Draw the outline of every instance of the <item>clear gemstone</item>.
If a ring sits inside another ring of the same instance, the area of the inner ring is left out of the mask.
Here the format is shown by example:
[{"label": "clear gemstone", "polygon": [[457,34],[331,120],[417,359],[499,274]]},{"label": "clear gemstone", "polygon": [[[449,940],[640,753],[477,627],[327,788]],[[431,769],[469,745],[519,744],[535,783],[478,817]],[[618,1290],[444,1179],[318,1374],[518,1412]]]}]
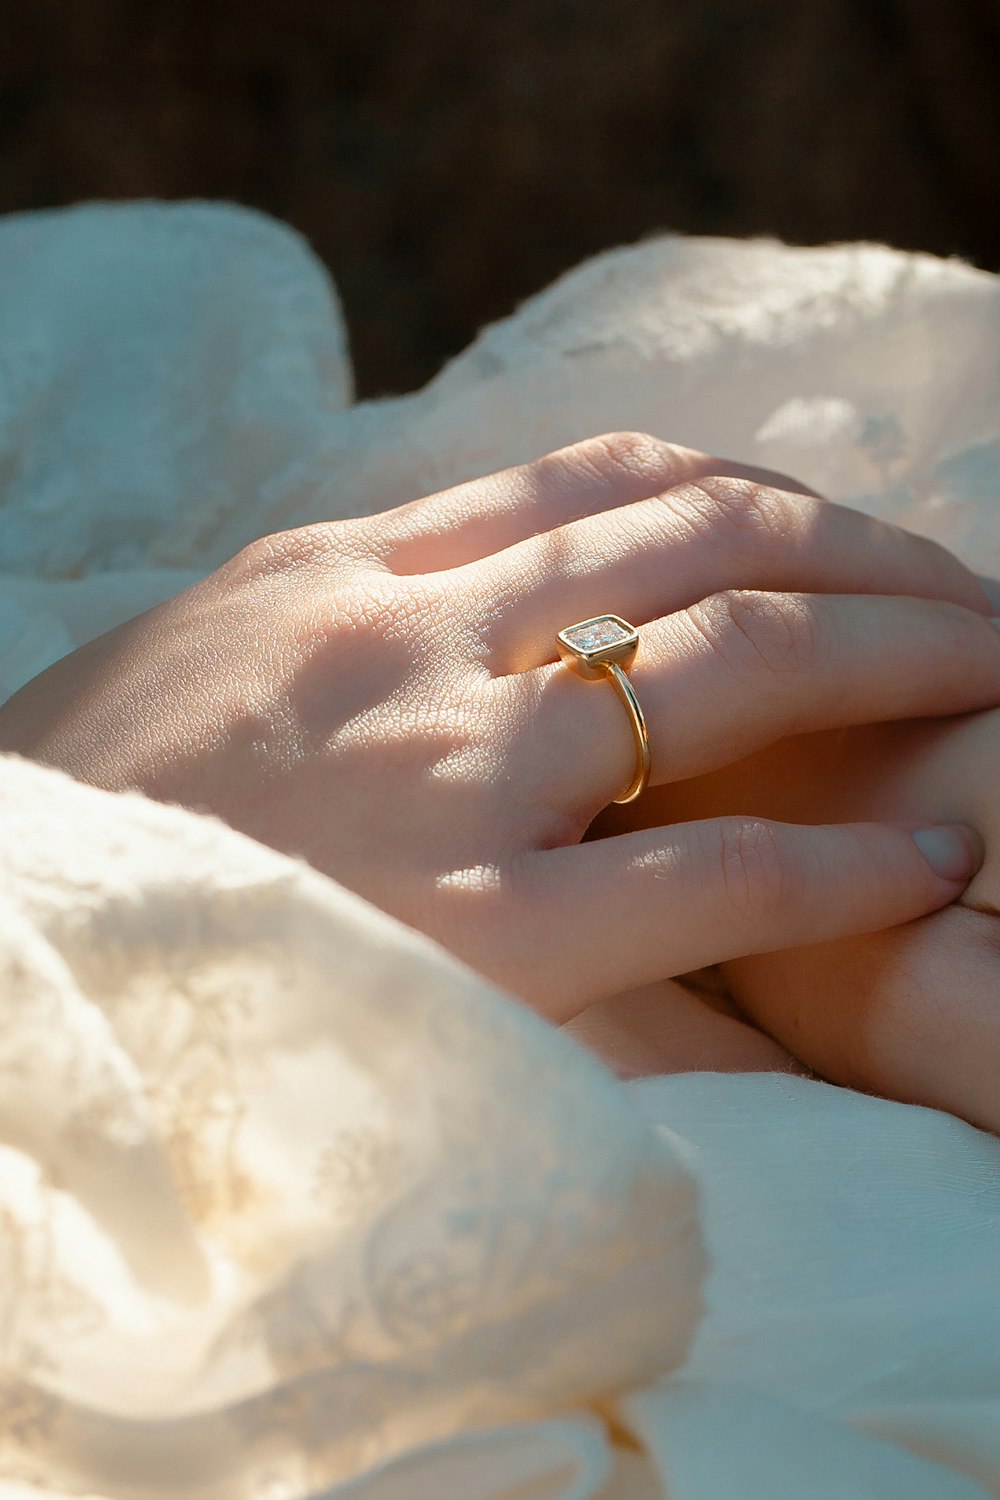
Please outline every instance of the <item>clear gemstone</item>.
[{"label": "clear gemstone", "polygon": [[615,620],[609,617],[601,617],[563,631],[564,639],[573,647],[579,651],[589,653],[627,640],[630,633]]}]

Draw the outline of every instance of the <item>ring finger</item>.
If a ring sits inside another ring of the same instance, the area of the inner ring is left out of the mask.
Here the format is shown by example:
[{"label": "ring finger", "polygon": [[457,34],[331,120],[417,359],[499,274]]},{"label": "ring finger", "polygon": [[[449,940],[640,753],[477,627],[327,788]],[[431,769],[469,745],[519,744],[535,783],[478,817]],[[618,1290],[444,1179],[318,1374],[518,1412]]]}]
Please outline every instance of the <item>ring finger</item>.
[{"label": "ring finger", "polygon": [[[707,773],[788,735],[863,723],[970,712],[1000,703],[1000,632],[987,619],[959,606],[907,597],[727,591],[643,626],[632,681],[648,724],[652,785]],[[543,768],[541,794],[579,808],[599,808],[618,795],[631,778],[636,758],[628,717],[610,682],[584,679],[569,667],[554,663],[497,681],[497,690],[514,695],[522,718],[530,723],[532,763]]]}]

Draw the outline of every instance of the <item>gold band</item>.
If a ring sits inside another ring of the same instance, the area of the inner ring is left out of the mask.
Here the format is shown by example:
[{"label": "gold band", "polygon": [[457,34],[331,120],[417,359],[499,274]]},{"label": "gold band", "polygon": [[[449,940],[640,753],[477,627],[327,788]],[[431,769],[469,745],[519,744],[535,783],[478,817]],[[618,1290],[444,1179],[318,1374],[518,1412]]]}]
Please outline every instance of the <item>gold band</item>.
[{"label": "gold band", "polygon": [[588,679],[606,677],[611,683],[629,715],[636,752],[636,768],[634,776],[625,791],[612,800],[622,805],[635,800],[647,786],[650,772],[650,747],[645,717],[626,670],[634,661],[639,645],[638,631],[621,618],[613,615],[601,615],[565,628],[557,634],[557,645],[561,659],[580,675]]},{"label": "gold band", "polygon": [[605,672],[629,714],[636,752],[636,770],[633,780],[624,792],[612,800],[621,805],[635,800],[644,790],[648,782],[650,771],[650,747],[645,717],[629,678],[617,663],[609,663]]}]

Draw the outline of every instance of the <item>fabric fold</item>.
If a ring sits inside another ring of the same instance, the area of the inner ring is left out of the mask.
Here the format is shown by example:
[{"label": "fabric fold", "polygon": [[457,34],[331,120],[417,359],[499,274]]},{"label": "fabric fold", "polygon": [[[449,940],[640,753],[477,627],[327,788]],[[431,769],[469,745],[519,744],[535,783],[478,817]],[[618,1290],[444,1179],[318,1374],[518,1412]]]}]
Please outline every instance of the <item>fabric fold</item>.
[{"label": "fabric fold", "polygon": [[278,856],[205,817],[88,787],[7,756],[0,777],[6,969],[0,1063],[6,1109],[2,1117],[3,1358],[11,1381],[46,1406],[46,1425],[33,1459],[64,1482],[116,1495],[136,1487],[166,1493],[228,1495],[263,1447],[295,1465],[307,1454],[310,1485],[328,1484],[421,1441],[593,1402],[682,1362],[699,1316],[702,1263],[695,1190],[686,1169],[596,1060],[427,941],[305,867]]}]

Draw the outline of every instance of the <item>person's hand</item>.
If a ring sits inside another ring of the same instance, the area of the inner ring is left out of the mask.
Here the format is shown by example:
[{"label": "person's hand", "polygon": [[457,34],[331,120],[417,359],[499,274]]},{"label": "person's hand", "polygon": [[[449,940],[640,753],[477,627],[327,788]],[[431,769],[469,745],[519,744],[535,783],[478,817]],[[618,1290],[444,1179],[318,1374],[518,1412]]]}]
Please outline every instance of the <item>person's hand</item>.
[{"label": "person's hand", "polygon": [[933,869],[906,828],[871,824],[807,828],[733,816],[581,842],[590,822],[632,778],[635,755],[627,715],[608,682],[586,681],[556,660],[555,631],[590,616],[613,611],[642,627],[633,681],[650,727],[653,785],[701,774],[790,733],[882,719],[953,714],[1000,703],[1000,640],[975,577],[936,545],[686,449],[631,434],[602,437],[374,517],[308,527],[259,541],[191,590],[74,653],[27,686],[0,713],[0,744],[110,789],[137,787],[153,797],[211,811],[257,839],[305,859],[443,944],[557,1021],[603,996],[726,959],[892,926],[952,902],[977,864],[976,839],[958,834]]},{"label": "person's hand", "polygon": [[[643,816],[654,821],[732,813],[808,821],[883,818],[903,821],[958,820],[975,826],[985,839],[985,862],[956,904],[892,929],[727,962],[716,975],[729,998],[661,990],[657,1006],[633,996],[597,1005],[573,1024],[578,1036],[629,1074],[691,1067],[788,1068],[788,1048],[825,1079],[888,1097],[947,1109],[980,1126],[1000,1130],[1000,709],[951,719],[877,725],[790,738],[711,775],[652,792]],[[619,829],[634,820],[639,805],[600,820]]]}]

